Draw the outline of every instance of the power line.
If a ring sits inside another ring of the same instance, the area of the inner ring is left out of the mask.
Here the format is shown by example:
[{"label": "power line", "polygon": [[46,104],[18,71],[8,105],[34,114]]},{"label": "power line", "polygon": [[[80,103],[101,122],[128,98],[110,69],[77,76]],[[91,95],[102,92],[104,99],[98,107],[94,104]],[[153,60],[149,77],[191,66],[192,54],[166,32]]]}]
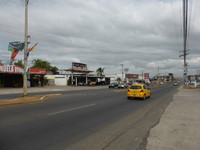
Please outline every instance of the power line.
[{"label": "power line", "polygon": [[174,24],[176,33],[177,44],[180,50],[180,46],[181,44],[180,43],[179,36],[178,32],[179,34],[178,30],[175,17],[174,9],[173,0],[171,0],[171,3],[172,9],[173,18],[174,22],[173,20]]}]

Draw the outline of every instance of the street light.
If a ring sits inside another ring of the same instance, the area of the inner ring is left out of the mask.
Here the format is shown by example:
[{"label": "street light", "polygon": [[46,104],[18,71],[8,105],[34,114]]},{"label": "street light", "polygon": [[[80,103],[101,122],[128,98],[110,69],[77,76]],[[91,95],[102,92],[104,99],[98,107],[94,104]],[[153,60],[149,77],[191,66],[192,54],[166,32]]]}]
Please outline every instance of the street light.
[{"label": "street light", "polygon": [[128,73],[129,69],[130,68],[124,68],[125,76],[125,81],[127,82],[126,74]]},{"label": "street light", "polygon": [[142,74],[142,81],[144,78],[144,73],[143,75],[144,70],[141,70]]},{"label": "street light", "polygon": [[123,64],[119,64],[122,66],[122,82],[123,80]]}]

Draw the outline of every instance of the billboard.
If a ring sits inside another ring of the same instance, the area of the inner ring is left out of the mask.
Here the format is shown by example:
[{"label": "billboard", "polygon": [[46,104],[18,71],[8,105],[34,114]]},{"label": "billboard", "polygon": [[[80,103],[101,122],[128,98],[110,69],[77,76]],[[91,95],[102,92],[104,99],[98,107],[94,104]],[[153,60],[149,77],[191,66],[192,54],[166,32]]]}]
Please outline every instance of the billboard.
[{"label": "billboard", "polygon": [[144,73],[144,79],[149,79],[149,73]]},{"label": "billboard", "polygon": [[87,69],[87,65],[82,63],[80,63],[72,62],[72,68],[76,68]]},{"label": "billboard", "polygon": [[134,78],[136,79],[140,76],[138,74],[126,74],[125,77],[128,78]]}]

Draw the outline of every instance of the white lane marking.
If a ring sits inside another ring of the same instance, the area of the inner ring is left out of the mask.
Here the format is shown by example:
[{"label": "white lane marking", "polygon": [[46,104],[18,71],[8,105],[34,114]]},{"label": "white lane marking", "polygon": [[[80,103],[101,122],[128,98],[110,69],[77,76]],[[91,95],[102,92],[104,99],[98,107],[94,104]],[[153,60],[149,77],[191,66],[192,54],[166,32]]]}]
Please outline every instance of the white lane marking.
[{"label": "white lane marking", "polygon": [[49,115],[53,115],[66,112],[75,110],[84,108],[89,107],[96,105],[96,103],[91,104],[87,105],[86,105],[74,108],[64,110],[51,113],[47,114]]}]

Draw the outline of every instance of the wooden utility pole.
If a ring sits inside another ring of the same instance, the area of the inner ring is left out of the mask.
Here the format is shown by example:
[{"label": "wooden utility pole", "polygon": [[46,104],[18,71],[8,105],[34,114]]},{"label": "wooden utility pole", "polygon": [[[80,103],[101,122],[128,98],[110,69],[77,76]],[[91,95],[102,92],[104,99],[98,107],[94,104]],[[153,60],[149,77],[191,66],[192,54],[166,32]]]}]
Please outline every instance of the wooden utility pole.
[{"label": "wooden utility pole", "polygon": [[187,52],[190,50],[187,50],[187,44],[188,40],[187,42],[188,38],[187,40],[188,36],[188,0],[183,0],[183,55],[182,55],[184,58],[184,77],[186,81],[188,70],[188,65],[186,61],[186,57],[189,53]]},{"label": "wooden utility pole", "polygon": [[28,43],[28,4],[29,0],[25,0],[25,25],[24,40],[24,45],[25,43],[24,50],[24,65],[23,80],[23,96],[27,96],[28,95],[27,92],[27,72],[28,70],[27,65],[28,67],[27,63],[27,59]]}]

